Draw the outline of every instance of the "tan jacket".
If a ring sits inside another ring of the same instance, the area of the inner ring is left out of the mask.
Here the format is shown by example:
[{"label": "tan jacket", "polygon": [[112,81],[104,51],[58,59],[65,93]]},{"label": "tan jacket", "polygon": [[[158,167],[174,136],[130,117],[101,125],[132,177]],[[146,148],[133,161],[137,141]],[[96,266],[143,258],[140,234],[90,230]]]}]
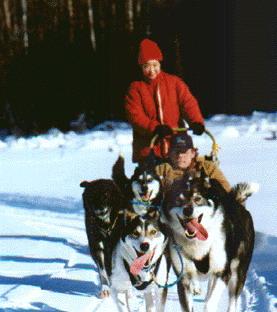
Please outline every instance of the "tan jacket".
[{"label": "tan jacket", "polygon": [[[229,192],[231,187],[230,184],[222,172],[214,162],[209,160],[206,160],[204,156],[199,156],[196,160],[198,164],[200,169],[203,168],[206,175],[213,179],[217,180],[227,192]],[[182,176],[184,173],[184,171],[180,169],[173,169],[171,165],[168,163],[165,163],[158,165],[155,169],[158,175],[164,178],[169,178],[167,179],[173,180],[177,178]]]}]

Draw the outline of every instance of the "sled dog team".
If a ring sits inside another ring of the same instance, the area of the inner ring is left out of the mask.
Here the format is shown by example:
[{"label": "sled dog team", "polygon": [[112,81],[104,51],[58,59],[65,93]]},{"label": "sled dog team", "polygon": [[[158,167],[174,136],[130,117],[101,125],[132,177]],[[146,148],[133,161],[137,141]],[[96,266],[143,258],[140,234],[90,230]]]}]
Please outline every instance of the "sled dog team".
[{"label": "sled dog team", "polygon": [[[127,292],[131,285],[144,294],[147,312],[164,311],[168,288],[177,283],[178,294],[181,310],[187,312],[193,312],[193,296],[201,292],[199,282],[203,277],[208,279],[208,288],[205,300],[204,312],[216,312],[222,291],[228,286],[229,301],[226,305],[226,311],[235,312],[238,298],[242,290],[251,258],[254,244],[254,230],[251,216],[245,207],[245,200],[255,191],[254,184],[238,183],[228,192],[215,180],[209,178],[203,170],[196,170],[165,184],[156,172],[154,167],[149,161],[141,162],[130,179],[126,177],[124,167],[124,159],[120,156],[112,168],[112,179],[101,179],[90,182],[82,182],[80,187],[84,187],[83,198],[87,236],[92,257],[97,265],[102,285],[100,297],[113,296],[119,311],[126,312],[130,311]],[[174,283],[168,285],[168,275],[171,265],[176,275]]]}]

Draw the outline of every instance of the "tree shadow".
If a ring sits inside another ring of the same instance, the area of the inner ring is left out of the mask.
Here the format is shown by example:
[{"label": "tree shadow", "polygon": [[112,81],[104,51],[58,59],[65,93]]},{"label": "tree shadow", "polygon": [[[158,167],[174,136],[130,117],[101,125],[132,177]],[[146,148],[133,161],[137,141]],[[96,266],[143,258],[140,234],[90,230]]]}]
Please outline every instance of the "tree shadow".
[{"label": "tree shadow", "polygon": [[52,278],[50,274],[43,275],[32,275],[24,277],[14,277],[0,276],[0,284],[5,285],[19,285],[34,286],[39,287],[43,290],[46,290],[58,293],[75,295],[82,296],[95,296],[99,293],[101,289],[100,285],[98,285],[91,281],[85,281],[75,280],[63,278]]},{"label": "tree shadow", "polygon": [[86,245],[82,245],[70,242],[68,242],[68,240],[64,238],[56,237],[52,237],[41,235],[0,235],[0,240],[3,239],[28,239],[32,240],[45,241],[57,243],[61,243],[72,248],[79,253],[86,255],[89,255],[89,247]]},{"label": "tree shadow", "polygon": [[265,278],[269,292],[275,296],[277,296],[277,247],[276,249],[277,243],[277,237],[266,234],[259,232],[255,232],[255,246],[251,262],[250,269],[255,270],[258,275]]},{"label": "tree shadow", "polygon": [[82,201],[74,198],[52,198],[40,196],[29,195],[17,193],[12,194],[8,193],[0,193],[0,203],[8,206],[26,209],[35,210],[43,210],[52,211],[60,213],[83,213],[83,206]]},{"label": "tree shadow", "polygon": [[[63,277],[53,277],[49,274],[35,275],[36,274],[22,277],[6,276],[0,275],[0,284],[5,285],[11,285],[22,286],[22,285],[39,287],[40,289],[58,293],[82,296],[95,296],[101,291],[101,284],[97,284],[92,281],[77,280]],[[63,259],[58,257],[54,258],[38,258],[26,257],[20,255],[18,256],[4,255],[0,257],[0,261],[12,261],[16,263],[57,263],[64,264],[64,269],[78,269],[91,270],[92,277],[95,273],[92,273],[92,271],[98,272],[95,265],[86,263],[76,263],[69,266],[70,259]],[[33,235],[0,235],[0,241],[7,240],[21,239],[24,242],[26,240],[44,241],[57,243],[61,243],[74,249],[78,253],[89,255],[89,248],[86,246],[70,242],[64,238]],[[33,311],[42,310],[64,312],[50,307],[43,303],[37,302],[33,303],[34,309],[28,309],[20,308],[14,309],[8,308],[4,309],[0,309],[0,312],[19,311]],[[89,271],[87,271],[88,275]]]}]

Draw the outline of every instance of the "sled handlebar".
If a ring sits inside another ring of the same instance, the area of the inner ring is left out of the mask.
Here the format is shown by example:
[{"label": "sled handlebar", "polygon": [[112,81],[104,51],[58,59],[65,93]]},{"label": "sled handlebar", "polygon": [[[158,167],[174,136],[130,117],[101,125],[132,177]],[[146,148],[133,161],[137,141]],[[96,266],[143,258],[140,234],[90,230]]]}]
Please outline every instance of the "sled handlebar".
[{"label": "sled handlebar", "polygon": [[[217,154],[220,149],[219,145],[216,142],[215,138],[211,132],[209,130],[205,129],[204,132],[211,138],[213,142],[212,146],[212,150],[210,156],[211,157],[216,159],[217,161]],[[172,128],[173,131],[178,132],[188,132],[186,131],[191,130],[193,129],[183,127],[185,128]],[[157,133],[151,140],[150,145],[150,149],[153,149],[155,143],[158,137]]]}]

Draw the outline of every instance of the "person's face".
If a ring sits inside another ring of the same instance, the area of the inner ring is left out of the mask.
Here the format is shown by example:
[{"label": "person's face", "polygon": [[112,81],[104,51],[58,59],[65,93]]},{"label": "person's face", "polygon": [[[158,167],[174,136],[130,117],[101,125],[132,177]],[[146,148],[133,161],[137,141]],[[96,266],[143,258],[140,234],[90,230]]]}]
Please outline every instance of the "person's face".
[{"label": "person's face", "polygon": [[160,72],[161,70],[161,65],[159,61],[155,60],[149,60],[149,61],[142,65],[142,71],[144,76],[149,79],[155,79]]},{"label": "person's face", "polygon": [[189,150],[178,152],[180,151],[172,151],[170,155],[171,161],[175,167],[182,169],[186,169],[187,168],[191,165],[192,161],[196,155],[196,153],[194,149],[187,149]]}]

